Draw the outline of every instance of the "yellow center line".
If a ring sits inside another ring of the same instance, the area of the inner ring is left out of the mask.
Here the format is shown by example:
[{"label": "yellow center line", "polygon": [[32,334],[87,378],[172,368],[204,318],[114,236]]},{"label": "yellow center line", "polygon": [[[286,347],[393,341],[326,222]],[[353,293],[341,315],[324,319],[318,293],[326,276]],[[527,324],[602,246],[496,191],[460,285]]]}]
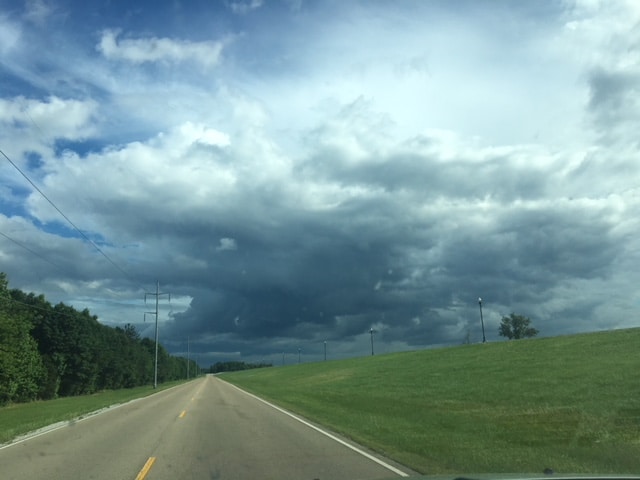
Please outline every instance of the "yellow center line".
[{"label": "yellow center line", "polygon": [[150,470],[154,463],[156,459],[156,457],[149,457],[149,458],[145,464],[136,477],[135,480],[143,480],[146,476]]},{"label": "yellow center line", "polygon": [[184,410],[180,413],[179,418],[183,418],[186,414],[186,410]]}]

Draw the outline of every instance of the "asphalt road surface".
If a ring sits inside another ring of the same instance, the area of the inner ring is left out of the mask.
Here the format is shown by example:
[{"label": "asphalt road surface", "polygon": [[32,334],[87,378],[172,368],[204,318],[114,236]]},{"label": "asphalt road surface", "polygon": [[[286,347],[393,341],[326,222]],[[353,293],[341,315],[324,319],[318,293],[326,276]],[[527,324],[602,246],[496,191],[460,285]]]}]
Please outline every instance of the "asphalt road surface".
[{"label": "asphalt road surface", "polygon": [[0,476],[3,480],[20,479],[73,480],[77,479],[122,480],[237,479],[321,480],[386,479],[398,477],[404,473],[384,459],[373,460],[306,425],[277,409],[213,376],[202,378],[130,403],[39,436],[22,441],[0,450]]}]

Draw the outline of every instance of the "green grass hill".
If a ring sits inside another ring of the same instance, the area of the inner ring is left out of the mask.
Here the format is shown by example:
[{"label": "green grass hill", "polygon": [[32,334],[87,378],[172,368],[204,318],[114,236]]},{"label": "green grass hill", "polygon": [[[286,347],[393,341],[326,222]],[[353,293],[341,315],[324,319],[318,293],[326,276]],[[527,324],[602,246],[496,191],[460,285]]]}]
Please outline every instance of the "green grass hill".
[{"label": "green grass hill", "polygon": [[640,473],[640,328],[577,335],[470,345],[255,370],[223,375],[224,379],[304,416],[425,474],[504,472],[542,472],[547,466],[560,473]]}]

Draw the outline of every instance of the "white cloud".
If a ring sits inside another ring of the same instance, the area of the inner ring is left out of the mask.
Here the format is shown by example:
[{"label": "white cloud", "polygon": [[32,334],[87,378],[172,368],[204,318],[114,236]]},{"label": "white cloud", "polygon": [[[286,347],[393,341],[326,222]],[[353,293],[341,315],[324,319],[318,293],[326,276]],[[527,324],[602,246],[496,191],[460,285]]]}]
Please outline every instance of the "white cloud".
[{"label": "white cloud", "polygon": [[[230,142],[227,134],[201,124],[185,123],[143,142],[135,142],[81,156],[69,150],[57,157],[44,158],[47,174],[44,180],[44,190],[59,202],[59,206],[87,230],[99,231],[102,220],[96,211],[87,211],[86,204],[80,204],[75,200],[79,196],[95,206],[119,203],[126,204],[127,209],[146,209],[145,205],[154,198],[163,198],[161,211],[173,215],[185,214],[196,215],[209,208],[212,203],[225,205],[231,195],[237,195],[236,185],[240,176],[253,171],[251,167],[240,162],[230,162],[228,150]],[[60,221],[59,215],[35,192],[29,198],[27,204],[34,215],[43,222]],[[126,230],[126,222],[119,225],[117,220],[112,226],[116,231]],[[156,216],[160,211],[149,211],[149,215]],[[255,157],[251,156],[246,161],[253,162]]]},{"label": "white cloud", "polygon": [[212,67],[218,64],[225,42],[195,42],[153,37],[136,39],[132,38],[118,39],[119,32],[111,30],[104,30],[97,48],[107,59],[127,61],[137,64],[158,62],[177,63],[188,61],[192,61],[207,67]]},{"label": "white cloud", "polygon": [[219,245],[216,249],[216,250],[221,251],[232,251],[237,250],[237,244],[234,238],[221,238],[219,241]]},{"label": "white cloud", "polygon": [[53,7],[48,3],[43,0],[27,0],[25,9],[24,18],[28,21],[42,26],[53,11]]},{"label": "white cloud", "polygon": [[98,103],[92,100],[63,99],[54,95],[43,100],[21,97],[0,98],[0,141],[4,146],[5,153],[15,162],[21,163],[26,153],[34,153],[51,160],[56,140],[62,139],[76,141],[89,138],[97,133],[96,120],[98,113]]},{"label": "white cloud", "polygon": [[233,13],[240,14],[246,14],[261,7],[263,4],[263,0],[248,0],[244,1],[232,1],[228,4]]},{"label": "white cloud", "polygon": [[222,147],[230,146],[230,139],[228,134],[227,134],[205,126],[201,124],[198,125],[188,122],[179,127],[180,133],[183,137],[184,141],[190,144],[196,142],[206,145]]},{"label": "white cloud", "polygon": [[55,138],[76,139],[85,138],[95,132],[92,120],[98,109],[98,104],[92,100],[63,99],[52,95],[43,101],[21,97],[5,99],[0,98],[0,122],[19,128],[22,127],[37,131],[39,135],[50,140]]},{"label": "white cloud", "polygon": [[21,38],[21,28],[16,24],[12,22],[4,15],[0,15],[0,54],[5,55],[12,51],[18,44]]}]

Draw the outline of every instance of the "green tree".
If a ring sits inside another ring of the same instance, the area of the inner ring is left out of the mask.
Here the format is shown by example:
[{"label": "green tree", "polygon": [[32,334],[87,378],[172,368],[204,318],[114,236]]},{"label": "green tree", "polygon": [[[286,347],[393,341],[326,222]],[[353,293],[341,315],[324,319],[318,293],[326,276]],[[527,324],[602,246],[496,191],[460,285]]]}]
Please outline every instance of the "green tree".
[{"label": "green tree", "polygon": [[[50,346],[59,338],[65,334],[57,329],[52,318],[52,307],[43,295],[28,294],[18,289],[13,289],[9,292],[14,302],[14,308],[21,308],[25,314],[30,316],[33,327],[31,334],[35,340],[45,369],[44,377],[41,383],[38,398],[43,399],[51,399],[57,397],[60,384],[60,373],[65,367],[64,357]],[[46,340],[53,337],[52,341]]]},{"label": "green tree", "polygon": [[[65,396],[89,394],[99,390],[132,387],[152,383],[154,378],[155,341],[141,337],[132,324],[112,328],[103,324],[86,309],[79,311],[62,303],[52,306],[43,295],[27,294],[18,289],[8,290],[6,276],[0,272],[0,403],[27,401],[37,398],[47,399]],[[187,370],[187,359],[171,356],[163,346],[158,346],[158,382],[185,378]],[[190,359],[189,364],[190,372],[196,373],[196,363]]]},{"label": "green tree", "polygon": [[527,317],[512,313],[508,316],[504,316],[501,321],[498,334],[509,339],[517,339],[535,337],[539,332],[538,330],[530,326],[531,320]]},{"label": "green tree", "polygon": [[36,399],[45,373],[44,367],[35,342],[30,333],[32,326],[27,316],[18,310],[14,309],[7,286],[8,282],[4,273],[0,273],[0,404],[5,404],[11,402],[22,402]]},{"label": "green tree", "polygon": [[64,356],[65,368],[62,374],[59,393],[62,396],[73,396],[94,393],[97,389],[98,373],[98,354],[100,349],[98,333],[100,329],[97,317],[91,316],[87,308],[80,312],[71,307],[59,302],[53,309],[57,322],[62,328],[64,335],[57,347],[57,352]]}]

